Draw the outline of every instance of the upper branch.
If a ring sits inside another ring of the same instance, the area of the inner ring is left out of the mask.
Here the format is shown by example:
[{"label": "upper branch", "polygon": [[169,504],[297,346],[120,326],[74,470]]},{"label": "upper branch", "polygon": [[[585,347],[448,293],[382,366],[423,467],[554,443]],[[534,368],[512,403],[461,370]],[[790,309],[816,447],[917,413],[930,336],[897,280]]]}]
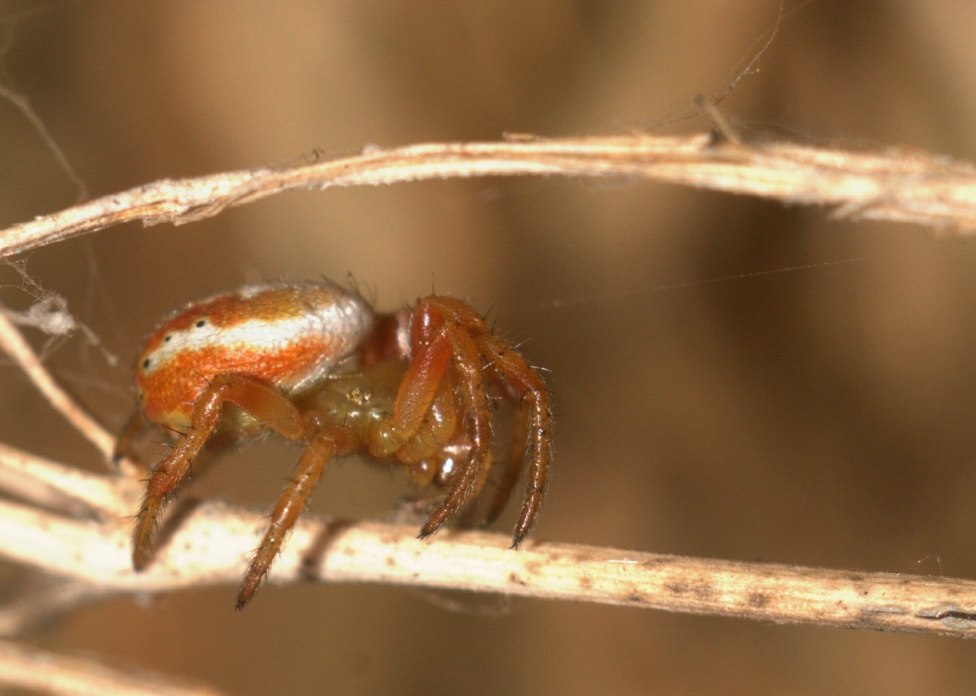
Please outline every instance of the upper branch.
[{"label": "upper branch", "polygon": [[139,219],[146,225],[164,222],[179,224],[215,215],[223,209],[292,189],[374,185],[430,179],[510,175],[553,175],[591,177],[636,177],[780,200],[835,208],[838,215],[913,223],[964,230],[976,230],[976,167],[916,150],[890,148],[876,152],[834,149],[781,142],[747,143],[715,138],[711,133],[679,137],[640,135],[547,140],[524,138],[504,142],[423,144],[391,149],[371,149],[359,155],[280,168],[259,168],[179,180],[162,180],[92,201],[0,230],[0,257],[9,256],[68,237]]}]

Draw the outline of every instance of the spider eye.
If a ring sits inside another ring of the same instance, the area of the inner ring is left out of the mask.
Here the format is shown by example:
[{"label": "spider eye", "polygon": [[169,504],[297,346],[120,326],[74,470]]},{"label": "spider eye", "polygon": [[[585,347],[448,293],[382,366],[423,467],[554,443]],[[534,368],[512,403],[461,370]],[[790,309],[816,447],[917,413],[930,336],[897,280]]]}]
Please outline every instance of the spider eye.
[{"label": "spider eye", "polygon": [[201,328],[205,326],[207,321],[203,319],[199,319],[195,324],[196,329],[197,328]]},{"label": "spider eye", "polygon": [[146,358],[142,363],[142,369],[146,369],[150,366],[151,362],[150,358]]},{"label": "spider eye", "polygon": [[172,335],[170,334],[166,334],[168,335],[164,336],[164,342],[170,342],[172,338]]}]

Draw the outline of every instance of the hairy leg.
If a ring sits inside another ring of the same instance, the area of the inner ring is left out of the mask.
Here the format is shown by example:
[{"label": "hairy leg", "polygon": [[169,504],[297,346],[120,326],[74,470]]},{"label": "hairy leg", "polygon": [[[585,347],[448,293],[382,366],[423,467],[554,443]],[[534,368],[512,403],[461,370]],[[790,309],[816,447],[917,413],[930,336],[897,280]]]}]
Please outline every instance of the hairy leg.
[{"label": "hairy leg", "polygon": [[[523,502],[513,535],[513,547],[517,547],[525,538],[534,524],[548,485],[552,452],[552,418],[548,391],[539,375],[518,352],[492,334],[486,334],[479,338],[479,349],[501,380],[523,399],[518,414],[526,413],[524,449],[529,463],[529,470]],[[508,496],[503,487],[498,493]]]},{"label": "hairy leg", "polygon": [[453,321],[447,321],[442,330],[450,346],[465,435],[471,447],[468,457],[455,476],[445,498],[421,529],[420,538],[424,538],[436,532],[449,518],[462,509],[468,500],[478,493],[485,480],[490,463],[489,448],[491,437],[491,416],[483,376],[483,364],[474,341],[468,333]]},{"label": "hairy leg", "polygon": [[295,474],[284,490],[273,511],[267,531],[245,575],[239,590],[236,607],[239,611],[248,603],[266,575],[274,559],[278,554],[288,531],[293,527],[331,458],[354,451],[358,443],[351,431],[341,427],[325,428],[311,439],[300,459]]},{"label": "hairy leg", "polygon": [[304,436],[301,415],[287,399],[275,390],[255,380],[235,375],[217,375],[194,404],[189,431],[154,469],[149,478],[145,497],[138,513],[134,535],[133,562],[135,570],[143,570],[151,559],[152,541],[157,521],[165,503],[185,479],[192,464],[216,428],[225,402],[233,403],[273,430],[290,439],[301,440]]}]

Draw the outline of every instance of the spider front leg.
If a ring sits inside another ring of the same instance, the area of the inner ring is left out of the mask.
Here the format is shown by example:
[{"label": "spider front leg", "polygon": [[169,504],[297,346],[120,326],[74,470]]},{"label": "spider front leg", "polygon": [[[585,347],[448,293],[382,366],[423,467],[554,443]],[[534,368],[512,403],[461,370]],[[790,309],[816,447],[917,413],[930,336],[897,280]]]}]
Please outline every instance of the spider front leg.
[{"label": "spider front leg", "polygon": [[491,461],[490,444],[492,435],[489,402],[484,382],[483,367],[475,342],[469,334],[453,320],[447,319],[439,331],[450,348],[451,362],[455,375],[457,399],[461,410],[463,431],[470,446],[468,457],[454,476],[447,494],[442,502],[422,528],[419,537],[424,538],[434,533],[452,516],[462,510],[468,501],[478,496],[486,480]]},{"label": "spider front leg", "polygon": [[[471,437],[477,432],[481,419],[489,419],[485,381],[490,378],[502,387],[516,404],[516,436],[520,437],[487,516],[488,522],[498,515],[508,499],[525,461],[529,463],[526,491],[512,538],[512,548],[518,547],[533,527],[547,489],[552,451],[552,420],[548,390],[540,376],[513,347],[492,333],[481,316],[466,304],[451,298],[431,297],[423,303],[424,313],[414,327],[421,337],[434,328],[448,337],[451,344],[454,368],[458,376],[462,406],[466,416],[466,430]],[[473,452],[468,464],[470,476],[458,481],[428,525],[432,524],[439,513],[451,514],[479,491],[486,475],[490,456],[486,450],[479,455]]]},{"label": "spider front leg", "polygon": [[194,403],[188,432],[153,470],[148,480],[146,494],[137,516],[134,535],[133,562],[135,570],[144,570],[151,558],[153,537],[158,519],[166,502],[186,478],[192,464],[217,427],[224,403],[229,402],[241,408],[270,429],[291,440],[303,440],[305,432],[301,415],[292,403],[277,391],[256,380],[232,374],[222,374],[213,378]]},{"label": "spider front leg", "polygon": [[516,430],[517,439],[512,458],[488,514],[489,521],[499,514],[509,497],[525,460],[529,461],[529,471],[526,489],[519,517],[513,535],[513,548],[518,546],[528,534],[533,526],[548,486],[550,464],[552,457],[552,419],[548,390],[539,375],[513,348],[493,334],[483,334],[478,340],[480,351],[500,379],[520,400]]},{"label": "spider front leg", "polygon": [[481,316],[465,303],[452,298],[432,296],[420,300],[413,316],[410,340],[413,356],[397,397],[392,429],[403,437],[413,437],[418,431],[436,396],[446,389],[453,389],[451,397],[461,418],[461,433],[470,448],[467,458],[453,475],[447,495],[419,532],[421,538],[431,535],[479,493],[486,480],[490,463],[491,417],[486,379],[492,379],[523,401],[517,409],[526,421],[521,431],[528,434],[525,444],[517,450],[517,462],[509,466],[489,516],[496,514],[507,499],[521,468],[522,459],[530,461],[529,482],[521,514],[513,536],[513,546],[517,546],[531,530],[546,489],[551,451],[551,419],[547,392],[540,377],[515,350],[492,334]]}]

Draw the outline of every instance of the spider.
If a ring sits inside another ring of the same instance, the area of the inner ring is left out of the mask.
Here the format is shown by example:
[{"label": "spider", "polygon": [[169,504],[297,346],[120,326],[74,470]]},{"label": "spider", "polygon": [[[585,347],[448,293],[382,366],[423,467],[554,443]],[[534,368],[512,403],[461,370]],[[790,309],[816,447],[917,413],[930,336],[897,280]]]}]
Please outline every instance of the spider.
[{"label": "spider", "polygon": [[550,396],[540,376],[513,347],[495,335],[476,311],[456,298],[434,295],[419,299],[414,310],[378,315],[358,293],[328,282],[254,285],[196,302],[169,317],[148,338],[135,369],[136,411],[117,443],[117,456],[126,455],[145,421],[180,436],[167,454],[151,471],[134,529],[133,568],[143,570],[151,561],[154,532],[165,503],[177,492],[205,444],[245,441],[270,431],[304,446],[296,471],[274,507],[268,528],[244,576],[235,605],[241,610],[252,598],[330,460],[356,451],[402,466],[416,484],[440,486],[447,491],[419,532],[420,539],[431,535],[481,493],[492,465],[492,396],[499,395],[514,405],[516,448],[504,469],[488,509],[486,524],[500,513],[518,480],[524,462],[529,463],[526,488],[511,547],[517,547],[533,527],[547,487],[552,449]]}]

